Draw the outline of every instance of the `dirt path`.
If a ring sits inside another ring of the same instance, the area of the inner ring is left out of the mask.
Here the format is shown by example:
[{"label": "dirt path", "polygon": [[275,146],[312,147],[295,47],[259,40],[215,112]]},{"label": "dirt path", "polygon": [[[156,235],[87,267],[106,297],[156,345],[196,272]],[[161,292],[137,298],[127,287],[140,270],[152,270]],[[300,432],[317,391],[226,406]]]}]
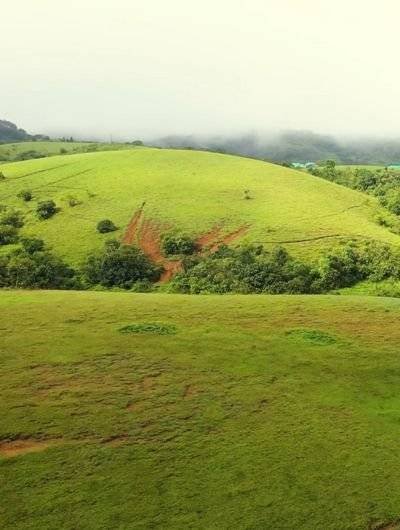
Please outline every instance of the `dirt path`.
[{"label": "dirt path", "polygon": [[220,241],[218,241],[210,247],[211,252],[216,252],[222,244],[223,245],[229,245],[247,233],[249,229],[249,225],[242,225],[242,226],[235,230],[231,232],[226,234],[222,237]]},{"label": "dirt path", "polygon": [[182,269],[182,264],[180,260],[170,261],[163,255],[161,248],[161,235],[165,228],[151,219],[145,219],[143,214],[144,204],[134,214],[128,226],[122,239],[122,243],[129,245],[136,243],[151,260],[164,268],[160,278],[159,283],[165,283],[171,279],[174,275]]},{"label": "dirt path", "polygon": [[53,440],[46,440],[24,439],[18,439],[16,440],[8,441],[4,441],[0,442],[0,455],[8,458],[28,453],[34,452],[38,452],[43,451],[49,447],[59,444],[59,439]]},{"label": "dirt path", "polygon": [[211,230],[202,235],[198,238],[197,237],[196,243],[197,247],[203,250],[208,248],[218,240],[222,231],[222,227],[219,225],[215,225]]},{"label": "dirt path", "polygon": [[216,252],[222,244],[228,245],[232,243],[237,239],[243,236],[249,229],[249,225],[243,225],[231,232],[224,234],[223,231],[223,227],[220,225],[215,225],[211,230],[198,238],[197,237],[196,243],[198,247],[201,251],[205,251]]},{"label": "dirt path", "polygon": [[[134,214],[126,229],[122,239],[122,243],[128,245],[137,244],[150,259],[164,268],[160,278],[159,283],[166,283],[176,274],[182,270],[182,260],[169,260],[162,254],[161,243],[162,234],[168,227],[150,219],[144,218],[144,204]],[[220,225],[216,225],[208,232],[197,238],[196,243],[201,252],[208,251],[213,252],[217,251],[222,244],[228,245],[245,234],[249,228],[246,224],[229,233],[223,234],[223,227]]]},{"label": "dirt path", "polygon": [[135,242],[135,237],[136,239],[137,233],[138,225],[141,219],[143,212],[143,205],[140,209],[135,212],[130,222],[129,223],[124,235],[122,239],[122,243],[127,245],[132,244]]}]

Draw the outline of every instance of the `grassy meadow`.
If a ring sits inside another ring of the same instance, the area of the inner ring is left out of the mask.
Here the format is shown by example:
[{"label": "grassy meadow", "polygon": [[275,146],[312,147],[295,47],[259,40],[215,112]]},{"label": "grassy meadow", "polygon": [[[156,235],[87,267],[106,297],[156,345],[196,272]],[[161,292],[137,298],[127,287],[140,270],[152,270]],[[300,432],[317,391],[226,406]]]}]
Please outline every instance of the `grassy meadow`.
[{"label": "grassy meadow", "polygon": [[85,292],[5,291],[0,296],[1,391],[0,458],[0,528],[21,530],[138,529],[316,529],[351,530],[395,527],[400,513],[399,451],[400,301],[388,298],[328,296],[193,296]]},{"label": "grassy meadow", "polygon": [[[373,239],[399,245],[400,237],[375,222],[379,206],[374,198],[304,173],[256,160],[207,152],[138,148],[126,150],[68,155],[1,165],[6,179],[0,182],[0,204],[6,204],[24,212],[26,223],[20,234],[40,236],[59,254],[73,264],[79,263],[91,250],[101,247],[106,236],[96,233],[96,222],[109,217],[120,229],[110,237],[122,237],[134,213],[145,203],[143,211],[144,218],[154,220],[162,233],[172,229],[198,237],[218,227],[223,234],[242,229],[240,240],[261,243],[268,247],[278,244],[286,245],[293,254],[313,258],[324,248],[351,237]],[[61,211],[49,221],[39,221],[35,215],[36,201],[54,199]],[[16,196],[23,189],[33,190],[34,201],[25,203]],[[80,204],[72,208],[68,204],[69,197],[74,197]],[[244,190],[249,190],[250,201],[244,199]]]}]

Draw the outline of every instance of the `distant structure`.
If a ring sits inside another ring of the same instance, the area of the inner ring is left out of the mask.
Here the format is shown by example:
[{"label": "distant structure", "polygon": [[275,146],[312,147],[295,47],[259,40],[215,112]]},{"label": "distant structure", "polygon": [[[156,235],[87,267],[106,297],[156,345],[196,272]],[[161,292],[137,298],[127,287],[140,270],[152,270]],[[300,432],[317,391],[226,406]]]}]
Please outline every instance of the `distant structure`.
[{"label": "distant structure", "polygon": [[317,165],[313,162],[304,162],[306,163],[298,162],[292,162],[291,165],[293,168],[298,169],[308,169],[312,167],[314,167]]}]

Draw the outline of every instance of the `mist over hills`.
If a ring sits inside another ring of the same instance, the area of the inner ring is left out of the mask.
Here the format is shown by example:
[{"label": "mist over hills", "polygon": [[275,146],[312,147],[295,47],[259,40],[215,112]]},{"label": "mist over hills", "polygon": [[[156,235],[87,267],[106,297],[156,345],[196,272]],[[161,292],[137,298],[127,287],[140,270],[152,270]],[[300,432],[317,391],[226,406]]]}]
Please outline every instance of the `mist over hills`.
[{"label": "mist over hills", "polygon": [[206,149],[264,159],[272,161],[302,162],[332,159],[344,164],[392,164],[400,161],[400,139],[352,139],[342,140],[329,135],[325,135],[307,131],[287,131],[277,134],[259,134],[255,133],[228,137],[220,136],[199,137],[194,135],[186,136],[170,136],[158,139],[152,143],[164,147]]},{"label": "mist over hills", "polygon": [[[277,133],[252,133],[229,135],[186,135],[176,134],[162,137],[144,138],[146,145],[161,147],[207,150],[256,158],[276,162],[316,162],[328,159],[334,159],[337,163],[348,164],[370,164],[383,165],[400,163],[400,138],[343,138],[307,131],[289,130]],[[0,119],[0,143],[8,143],[41,140],[49,140],[49,136],[41,134],[30,134],[10,121]],[[94,131],[89,137],[81,138],[72,131],[65,131],[64,137],[73,137],[82,141],[91,141],[94,137],[109,142],[102,131]],[[132,138],[121,138],[116,135],[119,141],[131,142],[133,137],[136,141],[136,135],[132,134]]]}]

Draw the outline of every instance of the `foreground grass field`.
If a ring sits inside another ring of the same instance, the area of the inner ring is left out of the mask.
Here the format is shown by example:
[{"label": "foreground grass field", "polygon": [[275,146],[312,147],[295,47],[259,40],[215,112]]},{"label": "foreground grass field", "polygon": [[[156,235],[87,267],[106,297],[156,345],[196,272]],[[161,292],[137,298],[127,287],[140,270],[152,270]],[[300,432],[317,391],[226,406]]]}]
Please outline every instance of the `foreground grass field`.
[{"label": "foreground grass field", "polygon": [[[77,264],[93,249],[101,247],[106,236],[96,233],[96,225],[102,218],[109,218],[120,228],[110,236],[123,237],[132,218],[141,210],[142,214],[137,227],[137,233],[145,221],[151,221],[156,230],[161,234],[171,229],[187,233],[195,237],[208,236],[210,242],[227,236],[230,243],[246,240],[271,246],[278,244],[286,245],[293,254],[314,258],[321,249],[351,237],[373,239],[399,244],[400,238],[375,222],[378,205],[374,198],[304,173],[256,160],[205,152],[137,148],[128,150],[61,156],[2,165],[2,170],[6,177],[0,184],[0,203],[24,211],[26,224],[23,233],[41,237],[72,264]],[[53,198],[62,210],[50,220],[40,222],[35,215],[36,202]],[[34,201],[26,203],[16,197],[25,188],[33,191]],[[80,204],[72,208],[67,204],[72,195]],[[244,190],[249,190],[250,201],[244,199]]]},{"label": "foreground grass field", "polygon": [[400,428],[400,327],[400,300],[334,296],[209,296],[201,297],[84,292],[1,292],[0,466],[1,528],[22,530],[81,529],[333,529],[395,528],[400,513],[399,442]]}]

